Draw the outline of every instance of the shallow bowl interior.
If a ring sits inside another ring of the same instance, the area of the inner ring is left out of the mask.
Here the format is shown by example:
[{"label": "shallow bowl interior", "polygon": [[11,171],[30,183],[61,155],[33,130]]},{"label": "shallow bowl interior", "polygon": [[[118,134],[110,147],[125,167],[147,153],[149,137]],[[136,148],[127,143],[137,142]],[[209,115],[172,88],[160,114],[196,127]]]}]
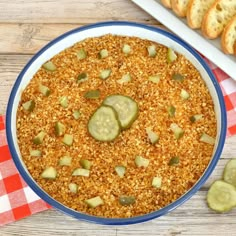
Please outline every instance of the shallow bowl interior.
[{"label": "shallow bowl interior", "polygon": [[[160,29],[139,24],[127,22],[104,22],[83,27],[73,30],[59,37],[51,42],[37,53],[27,64],[18,77],[13,87],[8,104],[7,111],[7,121],[6,125],[8,142],[13,159],[20,173],[29,186],[44,200],[54,207],[76,218],[96,223],[117,225],[137,223],[142,222],[161,216],[174,209],[188,199],[204,184],[216,165],[222,151],[224,143],[226,131],[226,112],[222,93],[218,84],[211,71],[204,61],[193,49],[180,39],[172,34]],[[16,128],[16,114],[22,91],[23,91],[33,76],[41,66],[45,62],[55,55],[79,41],[87,38],[100,36],[105,34],[113,34],[127,36],[134,36],[154,41],[172,48],[190,60],[200,73],[208,88],[212,97],[214,104],[217,121],[217,133],[216,142],[212,159],[207,169],[199,180],[190,190],[177,200],[171,204],[157,211],[141,216],[130,218],[122,218],[110,219],[92,216],[77,212],[66,207],[52,198],[38,186],[29,174],[22,160],[17,141]]]}]

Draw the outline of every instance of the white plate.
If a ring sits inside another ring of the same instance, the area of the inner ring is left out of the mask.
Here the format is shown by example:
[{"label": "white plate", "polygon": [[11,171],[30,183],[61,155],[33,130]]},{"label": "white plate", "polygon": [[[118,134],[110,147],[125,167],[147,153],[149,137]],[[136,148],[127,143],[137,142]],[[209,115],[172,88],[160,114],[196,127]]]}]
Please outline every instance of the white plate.
[{"label": "white plate", "polygon": [[200,30],[193,30],[187,26],[186,19],[177,18],[174,13],[170,10],[166,8],[161,5],[160,0],[131,0],[139,6],[172,31],[184,40],[198,51],[203,55],[209,59],[224,71],[231,77],[236,81],[236,57],[224,54],[221,50],[220,39],[212,40],[208,40],[204,38],[201,34]]}]

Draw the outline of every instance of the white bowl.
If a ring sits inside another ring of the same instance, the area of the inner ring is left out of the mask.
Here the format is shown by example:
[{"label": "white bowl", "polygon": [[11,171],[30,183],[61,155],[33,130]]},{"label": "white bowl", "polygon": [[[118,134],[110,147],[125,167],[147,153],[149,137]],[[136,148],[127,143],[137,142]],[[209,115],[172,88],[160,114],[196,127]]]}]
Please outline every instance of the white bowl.
[{"label": "white bowl", "polygon": [[[161,216],[174,209],[192,196],[205,182],[210,175],[216,165],[222,151],[225,139],[227,125],[226,124],[226,111],[223,96],[220,88],[215,78],[210,69],[201,57],[195,50],[180,39],[172,34],[161,29],[140,24],[125,22],[104,22],[101,23],[85,26],[66,33],[52,41],[37,53],[27,64],[19,75],[13,87],[9,100],[7,110],[6,123],[7,139],[13,159],[20,173],[26,182],[35,192],[39,196],[48,203],[59,210],[76,218],[101,224],[108,224],[119,225],[136,223],[146,221]],[[111,219],[92,216],[72,210],[58,202],[41,189],[28,172],[22,160],[17,141],[16,128],[16,115],[22,92],[28,84],[33,76],[44,63],[55,55],[79,41],[83,40],[89,37],[97,37],[106,34],[111,34],[127,36],[133,36],[157,42],[172,48],[179,53],[185,56],[196,68],[200,73],[208,88],[212,97],[214,104],[217,121],[217,135],[214,150],[211,161],[204,173],[197,183],[186,193],[174,202],[163,208],[154,212],[141,216],[129,218],[121,218]]]}]

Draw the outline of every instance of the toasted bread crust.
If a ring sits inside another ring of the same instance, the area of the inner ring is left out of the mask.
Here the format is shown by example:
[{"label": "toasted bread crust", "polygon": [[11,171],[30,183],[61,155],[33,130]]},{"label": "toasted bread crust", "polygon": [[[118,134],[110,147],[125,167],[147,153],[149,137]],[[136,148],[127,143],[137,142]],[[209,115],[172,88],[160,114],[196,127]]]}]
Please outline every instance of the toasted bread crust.
[{"label": "toasted bread crust", "polygon": [[171,0],[171,5],[174,12],[177,16],[182,17],[186,17],[187,12],[187,8],[189,1],[190,0]]},{"label": "toasted bread crust", "polygon": [[228,23],[224,29],[221,38],[221,45],[224,52],[224,53],[229,54],[234,54],[234,48],[236,40],[236,14]]},{"label": "toasted bread crust", "polygon": [[236,1],[234,0],[217,0],[206,13],[203,19],[201,28],[203,34],[206,38],[213,39],[217,38],[222,32],[225,26],[236,13]]},{"label": "toasted bread crust", "polygon": [[234,54],[236,57],[236,42],[235,40],[234,47]]},{"label": "toasted bread crust", "polygon": [[190,28],[191,27],[193,29],[197,29],[201,28],[203,18],[205,14],[209,9],[215,1],[216,0],[190,0],[188,5],[187,12],[187,22]]},{"label": "toasted bread crust", "polygon": [[167,8],[171,8],[171,0],[161,0],[161,3]]}]

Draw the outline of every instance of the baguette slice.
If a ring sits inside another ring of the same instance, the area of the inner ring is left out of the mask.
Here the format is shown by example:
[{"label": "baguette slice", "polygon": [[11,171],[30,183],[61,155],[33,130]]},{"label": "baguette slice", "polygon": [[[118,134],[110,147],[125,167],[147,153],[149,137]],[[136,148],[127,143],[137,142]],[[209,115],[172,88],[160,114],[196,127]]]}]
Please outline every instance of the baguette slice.
[{"label": "baguette slice", "polygon": [[190,0],[188,5],[187,12],[187,22],[190,28],[197,29],[201,28],[203,18],[205,14],[213,4],[216,0]]},{"label": "baguette slice", "polygon": [[171,0],[171,5],[172,9],[177,16],[182,17],[186,17],[187,12],[187,8],[189,1],[190,0]]},{"label": "baguette slice", "polygon": [[236,42],[235,40],[234,47],[234,54],[236,57]]},{"label": "baguette slice", "polygon": [[234,45],[236,41],[236,15],[235,15],[226,26],[223,31],[221,38],[221,45],[224,52],[224,53],[229,54],[234,54]]},{"label": "baguette slice", "polygon": [[161,3],[167,8],[171,8],[171,0],[161,0]]},{"label": "baguette slice", "polygon": [[202,26],[202,32],[205,37],[210,39],[214,39],[218,37],[222,32],[224,28],[230,20],[236,13],[236,0],[217,0],[206,13],[203,19]]}]

